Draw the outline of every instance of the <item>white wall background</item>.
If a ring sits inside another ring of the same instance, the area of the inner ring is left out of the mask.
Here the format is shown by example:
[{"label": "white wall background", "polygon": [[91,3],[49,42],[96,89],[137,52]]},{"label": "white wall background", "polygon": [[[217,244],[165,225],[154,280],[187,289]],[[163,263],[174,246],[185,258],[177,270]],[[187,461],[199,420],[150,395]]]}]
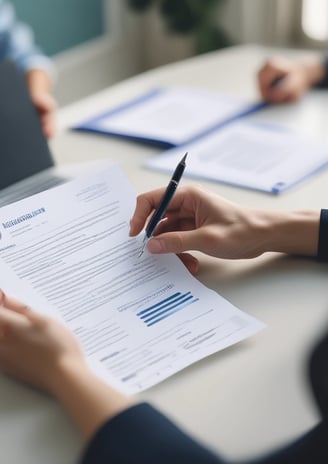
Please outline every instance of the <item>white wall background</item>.
[{"label": "white wall background", "polygon": [[[109,34],[101,38],[57,55],[54,59],[58,69],[58,77],[55,93],[60,105],[64,105],[147,69],[191,56],[193,52],[193,41],[191,37],[174,36],[168,34],[162,21],[154,9],[141,15],[128,11],[125,0],[104,0],[105,8],[105,13],[109,19]],[[299,16],[301,0],[227,0],[225,6],[218,11],[218,20],[235,43],[255,43],[278,46],[286,46],[295,45],[297,28],[292,27]]]},{"label": "white wall background", "polygon": [[60,107],[99,90],[143,70],[141,64],[140,33],[140,20],[125,8],[125,0],[104,0],[104,14],[107,19],[109,33],[100,38],[53,56],[58,74],[55,87],[55,94]]}]

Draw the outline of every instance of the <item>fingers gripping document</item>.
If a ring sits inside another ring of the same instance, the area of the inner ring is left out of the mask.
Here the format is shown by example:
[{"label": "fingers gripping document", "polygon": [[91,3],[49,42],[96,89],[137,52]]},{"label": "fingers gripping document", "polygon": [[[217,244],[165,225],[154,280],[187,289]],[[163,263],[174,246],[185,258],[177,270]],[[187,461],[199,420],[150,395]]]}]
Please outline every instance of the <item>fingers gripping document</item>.
[{"label": "fingers gripping document", "polygon": [[18,297],[36,310],[61,320],[72,329],[81,342],[90,365],[99,375],[122,391],[133,393],[146,389],[204,357],[244,339],[260,330],[265,325],[236,308],[216,293],[208,289],[191,276],[175,255],[152,256],[147,250],[138,258],[144,237],[132,238],[128,236],[130,218],[135,206],[135,193],[118,166],[110,165],[106,169],[4,207],[0,209],[0,260],[1,286],[5,291]]}]

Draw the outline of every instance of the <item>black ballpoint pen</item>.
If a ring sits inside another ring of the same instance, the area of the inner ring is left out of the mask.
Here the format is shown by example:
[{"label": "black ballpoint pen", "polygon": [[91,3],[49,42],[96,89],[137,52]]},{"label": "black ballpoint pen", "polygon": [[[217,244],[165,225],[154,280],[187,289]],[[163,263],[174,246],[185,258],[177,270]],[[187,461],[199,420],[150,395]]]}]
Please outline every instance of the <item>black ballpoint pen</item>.
[{"label": "black ballpoint pen", "polygon": [[151,218],[146,228],[143,247],[139,255],[140,256],[142,255],[147,240],[152,236],[154,231],[164,215],[174,194],[177,187],[181,179],[186,166],[186,163],[185,163],[188,152],[187,151],[177,166],[166,189],[164,194],[157,208]]}]

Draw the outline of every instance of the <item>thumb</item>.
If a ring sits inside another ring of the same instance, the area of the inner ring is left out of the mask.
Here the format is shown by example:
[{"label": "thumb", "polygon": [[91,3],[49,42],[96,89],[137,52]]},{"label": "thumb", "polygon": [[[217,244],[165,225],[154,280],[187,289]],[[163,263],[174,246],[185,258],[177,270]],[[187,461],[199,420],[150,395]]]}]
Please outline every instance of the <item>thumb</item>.
[{"label": "thumb", "polygon": [[173,232],[163,233],[157,236],[152,237],[148,242],[147,247],[149,252],[158,254],[163,253],[173,253],[178,254],[190,250],[195,250],[199,249],[200,238],[199,235],[199,231],[193,230],[194,231],[178,232]]}]

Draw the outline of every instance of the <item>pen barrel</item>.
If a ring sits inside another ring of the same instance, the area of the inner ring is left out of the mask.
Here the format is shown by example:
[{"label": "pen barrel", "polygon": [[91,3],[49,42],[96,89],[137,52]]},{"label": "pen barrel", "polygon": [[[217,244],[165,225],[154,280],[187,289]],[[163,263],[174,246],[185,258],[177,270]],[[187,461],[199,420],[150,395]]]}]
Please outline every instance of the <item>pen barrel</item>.
[{"label": "pen barrel", "polygon": [[178,183],[182,176],[185,168],[185,164],[183,163],[179,163],[175,170],[171,179],[171,182],[174,182]]},{"label": "pen barrel", "polygon": [[172,179],[167,187],[163,197],[158,207],[150,220],[146,230],[146,235],[149,239],[151,237],[156,227],[160,221],[163,217],[172,198],[178,185],[178,182]]},{"label": "pen barrel", "polygon": [[186,165],[185,162],[188,153],[185,153],[184,157],[181,160],[177,166],[170,181],[160,202],[158,206],[150,220],[146,228],[146,237],[149,238],[151,237],[157,226],[163,217],[174,194],[176,189],[183,174]]}]

